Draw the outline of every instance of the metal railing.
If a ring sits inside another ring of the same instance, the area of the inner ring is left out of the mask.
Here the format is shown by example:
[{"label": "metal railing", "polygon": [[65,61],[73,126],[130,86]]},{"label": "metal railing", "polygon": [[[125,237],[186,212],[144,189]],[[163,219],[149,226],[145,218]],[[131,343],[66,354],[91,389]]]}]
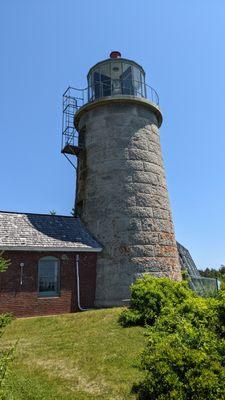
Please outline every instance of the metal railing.
[{"label": "metal railing", "polygon": [[95,100],[99,99],[103,97],[114,96],[133,96],[141,98],[147,98],[158,106],[159,104],[159,97],[156,91],[150,86],[142,82],[134,80],[132,81],[124,81],[119,79],[117,80],[111,80],[110,83],[102,82],[96,82],[92,85],[84,89],[87,93],[87,99],[86,97],[87,102],[91,102]]},{"label": "metal railing", "polygon": [[122,95],[134,96],[148,99],[154,103],[158,106],[159,104],[159,97],[157,91],[149,85],[145,83],[138,81],[127,82],[120,80],[111,80],[111,83],[100,82],[96,82],[92,85],[85,87],[87,88],[81,89],[70,86],[66,90],[63,95],[63,110],[71,98],[70,104],[74,103],[76,108],[78,108],[89,102],[91,102],[103,97]]},{"label": "metal railing", "polygon": [[189,275],[189,279],[190,287],[198,294],[202,296],[212,296],[216,294],[220,288],[220,282],[218,279],[210,278],[199,276],[200,277]]},{"label": "metal railing", "polygon": [[77,144],[78,134],[74,127],[74,115],[77,110],[84,104],[83,89],[76,89],[69,86],[63,95],[62,106],[63,111],[62,120],[62,144],[61,148],[63,149],[67,144],[72,145]]},{"label": "metal railing", "polygon": [[[116,96],[128,96],[148,99],[157,106],[159,105],[159,97],[156,91],[150,86],[143,82],[132,80],[127,80],[115,79],[108,82],[95,82],[94,84],[83,89],[76,88],[69,86],[63,95],[63,99],[62,106],[63,110],[62,127],[62,143],[61,150],[65,149],[66,146],[77,146],[78,142],[78,133],[74,126],[74,116],[77,110],[84,105],[99,99]],[[68,158],[68,154],[65,155],[74,167],[74,163]]]}]

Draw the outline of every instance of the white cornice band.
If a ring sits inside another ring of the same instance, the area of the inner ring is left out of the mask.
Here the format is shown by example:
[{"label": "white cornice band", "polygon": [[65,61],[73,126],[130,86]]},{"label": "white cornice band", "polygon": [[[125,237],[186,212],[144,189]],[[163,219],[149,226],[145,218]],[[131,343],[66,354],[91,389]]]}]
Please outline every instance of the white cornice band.
[{"label": "white cornice band", "polygon": [[79,246],[75,247],[48,247],[28,246],[14,246],[0,245],[0,250],[7,251],[28,251],[45,252],[43,251],[50,252],[101,252],[103,248],[96,248]]}]

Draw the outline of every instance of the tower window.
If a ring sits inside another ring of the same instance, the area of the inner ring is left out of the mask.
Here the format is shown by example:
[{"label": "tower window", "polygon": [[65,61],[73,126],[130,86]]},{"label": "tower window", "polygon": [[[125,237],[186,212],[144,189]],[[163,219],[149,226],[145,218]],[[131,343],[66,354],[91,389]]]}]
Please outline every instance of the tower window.
[{"label": "tower window", "polygon": [[38,293],[40,297],[45,297],[58,296],[59,294],[59,261],[57,258],[53,257],[44,257],[39,260],[38,267]]}]

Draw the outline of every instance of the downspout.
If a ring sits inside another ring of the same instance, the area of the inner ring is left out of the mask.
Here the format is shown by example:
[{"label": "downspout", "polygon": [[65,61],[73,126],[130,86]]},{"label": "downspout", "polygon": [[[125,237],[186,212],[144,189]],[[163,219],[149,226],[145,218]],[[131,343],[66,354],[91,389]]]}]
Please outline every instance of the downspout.
[{"label": "downspout", "polygon": [[76,272],[77,288],[77,305],[79,310],[82,311],[86,311],[89,309],[81,307],[80,300],[80,285],[79,268],[79,256],[77,253],[76,258]]}]

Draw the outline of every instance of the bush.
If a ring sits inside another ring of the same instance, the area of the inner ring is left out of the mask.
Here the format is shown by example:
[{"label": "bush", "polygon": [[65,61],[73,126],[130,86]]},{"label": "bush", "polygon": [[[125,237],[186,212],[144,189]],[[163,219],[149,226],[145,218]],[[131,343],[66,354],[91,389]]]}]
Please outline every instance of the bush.
[{"label": "bush", "polygon": [[12,315],[9,313],[4,314],[0,315],[0,329],[4,328],[4,327],[10,323],[12,319]]},{"label": "bush", "polygon": [[165,331],[153,330],[150,334],[147,347],[143,353],[141,359],[141,368],[145,370],[146,374],[144,379],[137,388],[138,392],[138,398],[144,400],[154,399],[195,400],[221,400],[225,398],[225,369],[223,365],[224,350],[225,348],[224,341],[218,348],[218,340],[214,333],[203,327],[201,329],[192,327],[190,323],[185,323],[181,322],[177,333],[166,333]]},{"label": "bush", "polygon": [[[6,399],[6,393],[5,386],[4,388],[6,375],[8,369],[8,365],[12,357],[13,348],[9,349],[4,351],[0,351],[0,400],[2,400]],[[3,332],[3,329],[6,325],[10,323],[12,318],[10,314],[2,314],[4,315],[0,315],[0,336]],[[1,273],[5,272],[10,264],[10,260],[4,258],[3,256],[3,252],[0,252],[0,271]]]},{"label": "bush", "polygon": [[145,378],[134,388],[140,400],[165,400],[169,399],[184,400],[220,400],[225,399],[225,292],[221,292],[216,298],[201,298],[188,288],[185,283],[172,282],[168,279],[154,278],[150,276],[146,276],[136,281],[131,290],[131,307],[121,313],[120,321],[123,326],[139,324],[147,326],[146,332],[148,339],[146,348],[140,358],[140,368],[145,371]]},{"label": "bush", "polygon": [[146,274],[143,278],[137,280],[131,288],[131,301],[129,310],[124,310],[120,316],[120,322],[123,326],[140,325],[146,325],[144,324],[152,325],[160,314],[164,308],[168,308],[175,307],[186,299],[195,297],[196,296],[188,287],[187,282],[174,282],[166,278],[154,278]]},{"label": "bush", "polygon": [[2,272],[6,271],[9,266],[11,262],[10,260],[6,259],[3,257],[4,253],[2,250],[0,253],[0,272]]},{"label": "bush", "polygon": [[[3,400],[7,398],[7,396],[5,388],[5,380],[8,369],[9,363],[10,362],[12,358],[13,349],[11,346],[9,349],[5,350],[0,350],[0,400]],[[0,335],[4,334],[3,333],[3,328],[11,322],[12,318],[13,317],[9,314],[4,314],[0,315]]]}]

